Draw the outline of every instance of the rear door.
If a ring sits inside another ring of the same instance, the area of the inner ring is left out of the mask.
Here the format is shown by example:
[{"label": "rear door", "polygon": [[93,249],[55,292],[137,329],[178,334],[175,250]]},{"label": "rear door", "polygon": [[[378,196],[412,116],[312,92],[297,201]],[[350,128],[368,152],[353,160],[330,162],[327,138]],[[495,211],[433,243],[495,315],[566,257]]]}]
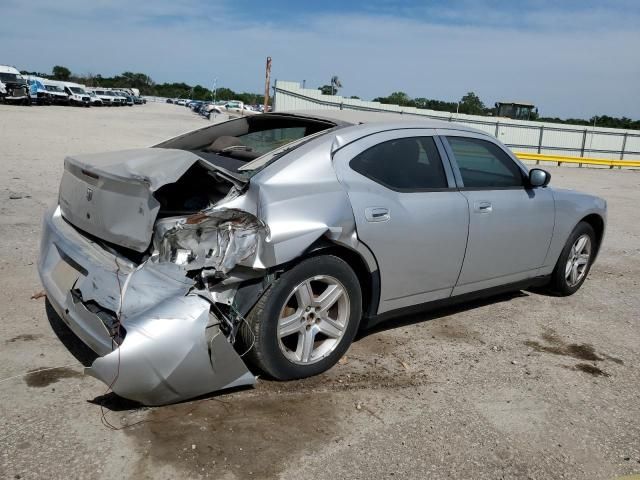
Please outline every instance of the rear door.
[{"label": "rear door", "polygon": [[456,188],[452,170],[447,160],[441,143],[434,135],[435,131],[426,129],[403,129],[374,134],[347,145],[335,153],[334,162],[340,181],[346,186],[353,210],[359,239],[373,251],[379,265],[381,280],[381,293],[378,313],[448,297],[451,293],[461,269],[467,239],[469,216],[467,200]]},{"label": "rear door", "polygon": [[451,163],[461,192],[468,200],[470,221],[469,236],[464,264],[453,295],[457,295],[519,281],[536,276],[538,269],[543,265],[553,232],[555,212],[553,196],[548,188],[528,188],[526,180],[527,172],[502,146],[483,135],[461,132],[453,133],[442,131],[444,144],[451,159]]}]

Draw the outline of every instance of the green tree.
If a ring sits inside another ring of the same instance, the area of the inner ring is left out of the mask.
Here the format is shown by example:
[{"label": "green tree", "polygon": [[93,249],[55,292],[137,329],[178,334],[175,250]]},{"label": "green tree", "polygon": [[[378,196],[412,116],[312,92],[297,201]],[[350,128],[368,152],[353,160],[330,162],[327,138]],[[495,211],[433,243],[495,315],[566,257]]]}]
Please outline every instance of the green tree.
[{"label": "green tree", "polygon": [[415,106],[414,100],[409,97],[406,93],[401,91],[393,92],[393,93],[386,97],[376,97],[373,101],[379,102],[384,104],[388,104],[404,106]]},{"label": "green tree", "polygon": [[435,110],[436,111],[456,112],[457,106],[457,102],[448,102],[440,100],[428,99],[423,97],[419,97],[414,99],[415,106],[418,108],[423,109]]},{"label": "green tree", "polygon": [[57,80],[62,80],[64,81],[68,80],[71,75],[71,72],[67,67],[57,65],[53,67],[52,72],[53,78]]},{"label": "green tree", "polygon": [[459,106],[459,112],[461,113],[473,115],[483,115],[485,112],[485,106],[478,96],[473,92],[469,92],[461,98]]},{"label": "green tree", "polygon": [[334,87],[330,85],[324,85],[320,87],[318,87],[318,91],[319,89],[323,95],[333,95],[334,89]]}]

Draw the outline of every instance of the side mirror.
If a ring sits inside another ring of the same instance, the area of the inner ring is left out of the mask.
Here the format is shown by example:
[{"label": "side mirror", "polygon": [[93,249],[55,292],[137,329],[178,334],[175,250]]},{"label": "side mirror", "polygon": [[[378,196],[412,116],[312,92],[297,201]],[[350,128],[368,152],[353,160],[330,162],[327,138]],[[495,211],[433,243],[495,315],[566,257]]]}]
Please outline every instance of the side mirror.
[{"label": "side mirror", "polygon": [[550,181],[551,177],[550,173],[544,170],[538,168],[534,168],[529,171],[529,185],[532,187],[542,187],[547,185]]}]

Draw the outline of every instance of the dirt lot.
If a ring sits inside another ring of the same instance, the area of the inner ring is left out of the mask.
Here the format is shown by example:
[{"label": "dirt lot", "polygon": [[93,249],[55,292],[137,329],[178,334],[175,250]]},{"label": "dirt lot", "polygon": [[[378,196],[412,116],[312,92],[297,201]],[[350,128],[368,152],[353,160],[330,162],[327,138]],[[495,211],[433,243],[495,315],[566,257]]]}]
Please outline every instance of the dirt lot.
[{"label": "dirt lot", "polygon": [[[550,167],[554,185],[585,190],[607,198],[610,215],[604,248],[584,287],[571,298],[556,298],[525,291],[396,321],[361,337],[338,366],[320,377],[289,383],[261,381],[257,387],[163,408],[139,408],[106,394],[104,384],[83,375],[81,366],[61,340],[81,358],[85,351],[46,308],[44,299],[29,298],[41,289],[35,268],[42,212],[55,200],[65,154],[145,146],[172,135],[204,125],[206,121],[177,106],[153,104],[128,108],[0,107],[0,463],[0,478],[92,479],[249,478],[270,479],[475,478],[554,478],[607,479],[640,472],[640,371],[635,364],[640,354],[640,294],[640,172]],[[60,369],[22,375],[32,370],[67,365]]]}]

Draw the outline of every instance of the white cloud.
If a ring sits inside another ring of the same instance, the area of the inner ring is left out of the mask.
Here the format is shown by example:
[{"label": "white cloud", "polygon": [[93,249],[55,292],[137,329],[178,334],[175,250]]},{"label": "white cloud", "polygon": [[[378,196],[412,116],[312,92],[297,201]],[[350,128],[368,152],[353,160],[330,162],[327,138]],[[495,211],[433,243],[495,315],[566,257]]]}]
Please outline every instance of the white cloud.
[{"label": "white cloud", "polygon": [[221,84],[239,90],[261,91],[265,56],[272,55],[274,78],[303,81],[313,87],[326,83],[332,74],[339,74],[345,86],[343,93],[368,98],[401,90],[412,96],[456,100],[469,90],[474,90],[489,104],[504,97],[535,101],[544,115],[589,117],[594,114],[626,115],[637,118],[640,111],[640,34],[636,15],[599,8],[567,12],[551,7],[532,11],[522,15],[479,7],[473,1],[460,11],[445,8],[413,11],[410,17],[375,13],[298,17],[294,23],[276,12],[264,25],[221,6],[212,7],[197,0],[162,1],[143,6],[122,0],[92,2],[69,0],[50,3],[43,0],[5,4],[0,22],[0,61],[15,64],[22,69],[49,71],[54,64],[68,65],[73,71],[113,74],[127,70],[145,72],[157,81],[181,81],[210,85],[215,76]]}]

